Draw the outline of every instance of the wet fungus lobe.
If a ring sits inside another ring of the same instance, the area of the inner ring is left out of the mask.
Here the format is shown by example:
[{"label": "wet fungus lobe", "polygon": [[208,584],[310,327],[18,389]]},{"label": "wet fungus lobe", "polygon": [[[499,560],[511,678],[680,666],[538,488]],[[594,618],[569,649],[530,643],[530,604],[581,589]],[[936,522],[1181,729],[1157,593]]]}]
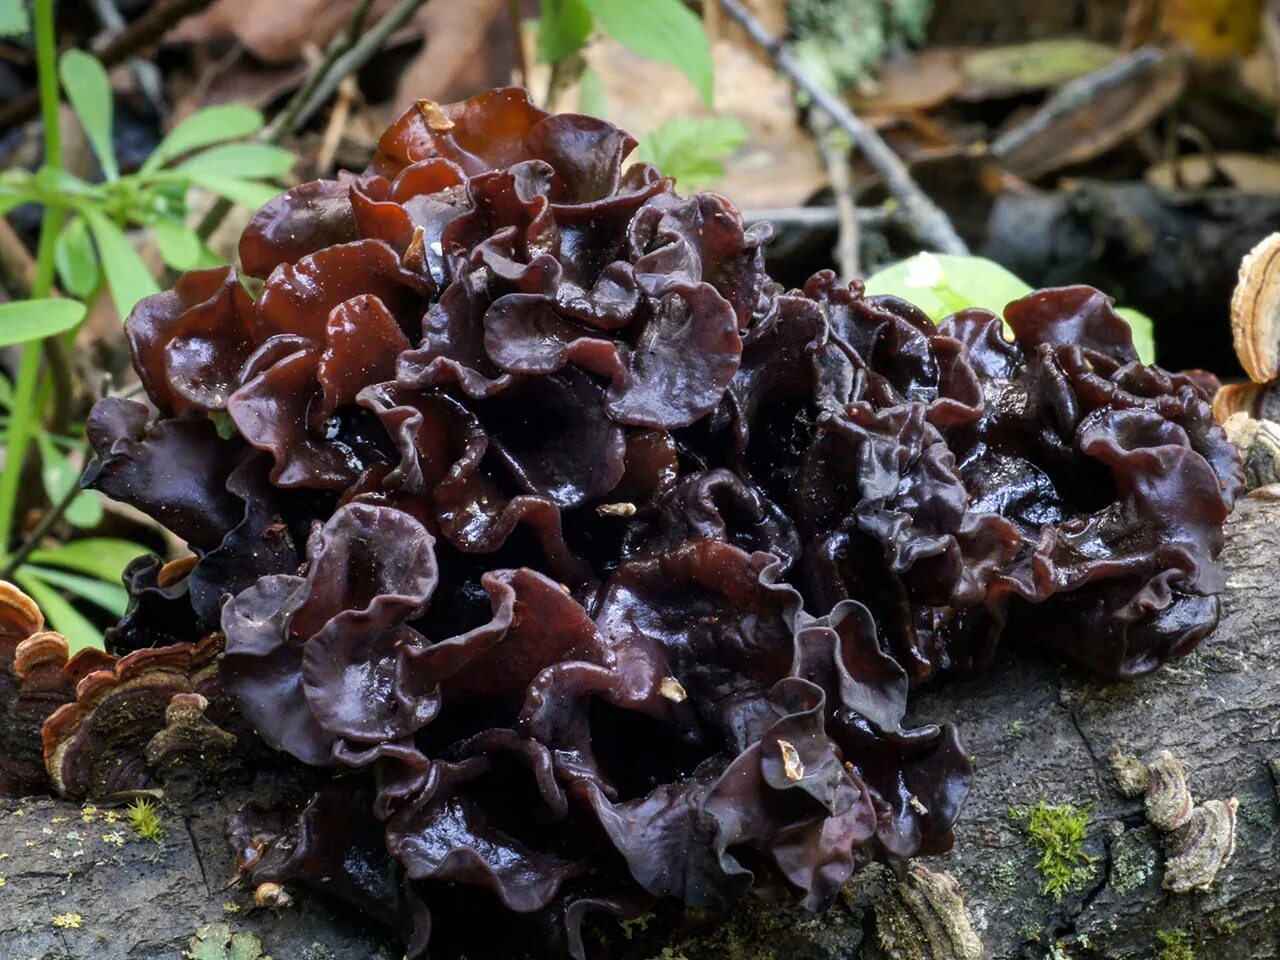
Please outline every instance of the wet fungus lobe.
[{"label": "wet fungus lobe", "polygon": [[[148,513],[187,541],[194,555],[178,568],[140,559],[126,577],[134,603],[109,640],[113,653],[178,644],[223,643],[218,685],[174,681],[182,709],[158,710],[156,724],[195,723],[194,704],[228,698],[261,741],[332,778],[303,811],[244,811],[228,828],[249,884],[314,882],[403,928],[412,955],[505,955],[504,936],[582,957],[587,914],[632,915],[662,897],[709,908],[751,891],[821,909],[859,867],[946,851],[972,772],[952,727],[903,728],[909,687],[935,676],[982,669],[1000,638],[1046,644],[1108,677],[1133,676],[1190,650],[1215,624],[1222,525],[1242,482],[1238,461],[1195,381],[1140,364],[1108,299],[1086,287],[1044,291],[1007,308],[1012,341],[995,315],[969,310],[936,326],[912,306],[818,274],[802,290],[782,291],[762,269],[768,227],[745,228],[736,207],[711,192],[683,197],[651,165],[623,163],[634,141],[596,118],[542,113],[518,90],[499,90],[457,105],[419,104],[388,129],[368,170],[291,189],[259,211],[241,237],[242,270],[263,283],[256,300],[233,267],[194,273],[137,307],[126,328],[151,406],[109,399],[94,409],[89,484]],[[89,703],[64,712],[66,757],[92,743]]]}]

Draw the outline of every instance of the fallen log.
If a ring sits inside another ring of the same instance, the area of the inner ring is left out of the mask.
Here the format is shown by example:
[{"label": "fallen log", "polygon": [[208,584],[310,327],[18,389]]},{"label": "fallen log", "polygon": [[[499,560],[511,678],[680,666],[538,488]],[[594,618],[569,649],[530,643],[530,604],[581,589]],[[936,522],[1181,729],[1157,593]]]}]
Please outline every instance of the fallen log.
[{"label": "fallen log", "polygon": [[[914,721],[955,721],[978,767],[975,787],[961,820],[954,852],[927,865],[957,879],[974,928],[992,958],[1096,960],[1123,958],[1258,960],[1280,956],[1280,855],[1275,838],[1280,812],[1272,769],[1280,760],[1280,575],[1280,503],[1254,497],[1243,502],[1229,524],[1222,562],[1227,580],[1222,623],[1196,654],[1133,683],[1105,685],[1031,651],[1008,649],[983,677],[920,692],[913,701]],[[279,771],[266,770],[166,796],[162,809],[164,833],[158,842],[137,836],[119,811],[44,798],[0,802],[0,956],[14,960],[93,957],[97,960],[256,960],[356,960],[403,955],[393,938],[325,895],[293,889],[291,907],[261,906],[240,883],[222,831],[226,815],[245,804],[297,800],[306,788]],[[883,952],[870,905],[895,881],[881,870],[857,876],[830,914],[818,918],[797,910],[746,904],[727,918],[705,914],[597,932],[605,953],[626,958],[798,958],[850,960]],[[1166,749],[1187,765],[1193,798],[1239,802],[1235,854],[1206,892],[1173,893],[1163,888],[1166,852],[1159,833],[1146,821],[1142,801],[1122,794],[1107,758],[1113,747],[1147,762]],[[1020,814],[1040,804],[1087,812],[1075,870],[1060,897],[1043,892],[1046,880]],[[920,954],[897,954],[907,960],[956,956],[940,942]]]}]

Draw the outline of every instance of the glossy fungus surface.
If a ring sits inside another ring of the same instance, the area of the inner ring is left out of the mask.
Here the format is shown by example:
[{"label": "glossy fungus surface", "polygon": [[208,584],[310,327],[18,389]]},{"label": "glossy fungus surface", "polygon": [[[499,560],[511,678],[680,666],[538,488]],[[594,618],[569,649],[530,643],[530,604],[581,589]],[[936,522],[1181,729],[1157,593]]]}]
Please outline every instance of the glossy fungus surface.
[{"label": "glossy fungus surface", "polygon": [[[762,248],[771,233],[712,192],[683,197],[650,165],[624,162],[635,142],[604,121],[538,111],[520,91],[500,90],[457,105],[418,104],[387,130],[367,171],[297,187],[262,208],[241,237],[241,267],[194,272],[137,307],[126,329],[151,405],[106,399],[93,411],[88,484],[147,513],[188,542],[193,555],[177,567],[144,557],[127,571],[132,608],[107,639],[116,653],[224,636],[220,686],[261,741],[332,778],[303,811],[244,811],[228,829],[250,883],[312,882],[403,928],[412,955],[505,956],[504,936],[581,957],[589,914],[633,915],[663,897],[709,908],[750,892],[822,908],[860,866],[946,851],[972,770],[951,726],[903,727],[909,689],[931,678],[981,670],[1000,640],[1045,644],[1105,677],[1133,677],[1191,649],[1216,623],[1222,525],[1242,484],[1239,465],[1195,380],[1141,365],[1109,299],[1087,287],[1043,291],[1009,306],[1004,317],[972,310],[935,325],[912,305],[816,274],[802,290],[783,290],[765,276]],[[177,714],[198,718],[200,684],[179,684]]]}]

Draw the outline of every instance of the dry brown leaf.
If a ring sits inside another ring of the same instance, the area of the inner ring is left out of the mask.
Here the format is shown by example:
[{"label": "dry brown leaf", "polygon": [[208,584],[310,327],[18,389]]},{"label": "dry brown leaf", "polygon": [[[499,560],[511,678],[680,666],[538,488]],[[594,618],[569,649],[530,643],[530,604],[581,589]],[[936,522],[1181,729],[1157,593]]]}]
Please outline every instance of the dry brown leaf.
[{"label": "dry brown leaf", "polygon": [[511,84],[517,59],[515,35],[505,0],[434,0],[425,6],[416,19],[426,38],[426,46],[402,74],[396,100],[398,109],[402,109],[421,99],[449,102],[465,99],[491,88]]},{"label": "dry brown leaf", "polygon": [[1134,53],[1125,71],[1109,71],[1105,83],[1094,77],[1082,77],[1068,83],[1030,119],[1001,135],[991,148],[1007,171],[1031,181],[1052,172],[1097,158],[1145,129],[1181,95],[1187,82],[1187,64],[1178,55],[1150,56],[1150,50]]},{"label": "dry brown leaf", "polygon": [[[1256,384],[1269,383],[1280,373],[1280,234],[1272,234],[1258,243],[1242,261],[1231,305],[1233,340],[1240,363]],[[1262,398],[1246,394],[1248,400],[1256,401]],[[1245,408],[1238,404],[1231,412]]]},{"label": "dry brown leaf", "polygon": [[[744,208],[801,205],[828,182],[811,135],[798,127],[791,87],[775,70],[758,60],[748,48],[727,40],[711,44],[715,68],[715,113],[739,118],[748,129],[747,143],[725,161],[726,175],[715,187]],[[710,115],[693,85],[674,67],[641,58],[614,41],[604,38],[592,43],[583,53],[587,62],[602,82],[608,119],[639,138],[675,117],[704,117]],[[560,98],[560,109],[571,109],[579,102],[577,89],[570,89]]]},{"label": "dry brown leaf", "polygon": [[199,81],[174,98],[174,106],[168,121],[170,128],[198,110],[210,106],[229,103],[246,104],[262,108],[297,89],[305,79],[311,68],[303,60],[284,64],[264,64],[256,61],[241,49],[237,48],[226,57],[200,72]]},{"label": "dry brown leaf", "polygon": [[931,109],[940,105],[959,92],[964,83],[964,75],[961,69],[963,52],[954,48],[932,48],[908,57],[891,60],[883,66],[873,94],[852,99],[855,109],[864,114],[892,114]]},{"label": "dry brown leaf", "polygon": [[1230,187],[1244,193],[1270,195],[1280,195],[1280,160],[1253,154],[1222,154],[1215,157],[1198,154],[1158,164],[1148,169],[1144,176],[1148,183],[1163,189],[1200,189],[1210,186]]},{"label": "dry brown leaf", "polygon": [[[309,46],[324,47],[347,23],[358,0],[222,0],[202,13],[182,21],[170,36],[180,42],[202,41],[232,34],[256,56],[267,62],[286,62],[299,59]],[[394,0],[377,0],[371,13],[374,18],[394,6]]]},{"label": "dry brown leaf", "polygon": [[[764,63],[770,63],[769,53],[752,40],[741,25],[725,14],[718,2],[703,2],[702,7],[704,27],[709,38],[714,41],[728,40],[744,47]],[[742,6],[774,36],[785,36],[788,32],[787,0],[741,0]]]}]

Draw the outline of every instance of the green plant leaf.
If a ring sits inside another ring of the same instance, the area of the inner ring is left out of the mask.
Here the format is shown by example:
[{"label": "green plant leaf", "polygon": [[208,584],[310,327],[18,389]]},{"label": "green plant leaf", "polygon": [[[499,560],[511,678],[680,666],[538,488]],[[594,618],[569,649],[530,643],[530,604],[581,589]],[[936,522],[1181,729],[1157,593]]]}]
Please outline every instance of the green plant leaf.
[{"label": "green plant leaf", "polygon": [[63,54],[59,62],[59,74],[63,88],[107,179],[114,180],[119,179],[119,170],[114,151],[112,136],[114,101],[109,79],[106,70],[97,58],[81,50],[71,49]]},{"label": "green plant leaf", "polygon": [[148,548],[132,542],[114,538],[91,537],[71,541],[52,548],[40,548],[33,551],[28,558],[31,563],[49,567],[58,567],[84,574],[109,583],[121,583],[124,569],[135,559],[149,552]]},{"label": "green plant leaf", "polygon": [[602,81],[596,72],[588,66],[583,69],[580,80],[578,109],[580,113],[595,117],[604,118],[607,111],[606,99]]},{"label": "green plant leaf", "polygon": [[666,176],[674,177],[684,187],[704,186],[719,179],[725,173],[721,159],[730,154],[746,140],[748,131],[741,121],[732,117],[714,117],[706,119],[676,118],[667,121],[643,138],[637,153],[639,159],[653,164]]},{"label": "green plant leaf", "polygon": [[172,159],[203,147],[252,135],[263,127],[264,121],[261,112],[251,107],[239,105],[221,105],[206,108],[191,115],[172,129],[143,164],[139,172],[145,174],[158,169]]},{"label": "green plant leaf", "polygon": [[42,165],[33,176],[32,182],[37,194],[36,199],[43,201],[47,198],[56,195],[62,201],[82,198],[94,202],[102,202],[104,189],[101,185],[92,184],[74,175],[62,170],[54,170]]},{"label": "green plant leaf", "polygon": [[98,579],[58,570],[39,567],[28,564],[23,568],[28,576],[64,590],[93,604],[118,617],[125,613],[128,603],[128,594],[123,585],[108,583]]},{"label": "green plant leaf", "polygon": [[74,216],[66,222],[58,236],[55,247],[55,263],[64,288],[67,292],[83,300],[88,298],[97,286],[100,268],[97,254],[84,219],[79,216]]},{"label": "green plant leaf", "polygon": [[203,245],[197,232],[180,221],[166,220],[158,220],[150,225],[165,263],[176,270],[190,270],[198,265],[202,257]]},{"label": "green plant leaf", "polygon": [[16,37],[24,35],[30,30],[30,22],[29,15],[23,0],[0,0],[0,37]]},{"label": "green plant leaf", "polygon": [[[981,257],[922,253],[877,272],[865,281],[867,296],[893,295],[909,301],[921,309],[935,322],[964,309],[980,307],[1001,315],[1008,304],[1033,292],[1031,287],[999,264]],[[1144,363],[1153,363],[1155,359],[1153,324],[1150,318],[1131,308],[1118,308],[1117,313],[1130,325],[1135,348]]]},{"label": "green plant leaf", "polygon": [[87,308],[73,300],[51,299],[18,301],[0,305],[0,347],[42,339],[72,329],[84,316]]},{"label": "green plant leaf", "polygon": [[541,16],[538,23],[537,40],[537,57],[539,62],[553,64],[565,59],[578,51],[587,42],[594,26],[592,14],[581,0],[543,0]]},{"label": "green plant leaf", "polygon": [[212,174],[240,179],[269,179],[284,175],[294,166],[295,158],[291,152],[282,148],[263,143],[229,143],[211,147],[181,162],[173,170],[189,174],[195,173]]},{"label": "green plant leaf", "polygon": [[[51,503],[60,503],[67,493],[78,486],[80,471],[62,452],[47,433],[40,433],[35,437],[41,460],[41,475],[45,491]],[[97,526],[103,519],[103,507],[99,495],[92,491],[84,491],[74,498],[64,515],[73,526],[84,528]]]},{"label": "green plant leaf", "polygon": [[208,245],[202,242],[199,255],[193,269],[206,269],[226,265],[227,260],[213,251]]},{"label": "green plant leaf", "polygon": [[1151,318],[1137,309],[1121,307],[1116,310],[1119,316],[1129,324],[1135,349],[1144,364],[1154,364],[1156,360],[1156,354],[1154,332],[1154,324]]},{"label": "green plant leaf", "polygon": [[4,216],[18,207],[31,202],[34,198],[27,196],[12,194],[0,194],[0,216]]},{"label": "green plant leaf", "polygon": [[580,0],[583,6],[594,15],[601,29],[610,36],[642,57],[673,65],[686,75],[698,90],[704,102],[710,107],[714,93],[714,69],[709,42],[698,17],[679,0]]},{"label": "green plant leaf", "polygon": [[65,599],[59,591],[38,578],[30,575],[30,567],[20,567],[14,574],[14,578],[20,587],[34,599],[51,627],[66,636],[71,654],[90,647],[102,647],[102,637],[100,632],[90,621]]},{"label": "green plant leaf", "polygon": [[157,284],[122,230],[113,222],[98,212],[86,210],[84,214],[96,244],[108,285],[118,313],[122,319],[127,318],[138,301],[159,291]]},{"label": "green plant leaf", "polygon": [[961,310],[973,307],[982,307],[1000,315],[1006,305],[1031,293],[1032,288],[1002,266],[985,258],[924,253],[907,259],[874,274],[866,280],[867,296],[893,295],[909,301],[917,306],[936,322]]},{"label": "green plant leaf", "polygon": [[233,202],[255,210],[282,192],[280,187],[248,180],[197,171],[184,171],[180,174],[175,172],[172,176],[179,177]]}]

